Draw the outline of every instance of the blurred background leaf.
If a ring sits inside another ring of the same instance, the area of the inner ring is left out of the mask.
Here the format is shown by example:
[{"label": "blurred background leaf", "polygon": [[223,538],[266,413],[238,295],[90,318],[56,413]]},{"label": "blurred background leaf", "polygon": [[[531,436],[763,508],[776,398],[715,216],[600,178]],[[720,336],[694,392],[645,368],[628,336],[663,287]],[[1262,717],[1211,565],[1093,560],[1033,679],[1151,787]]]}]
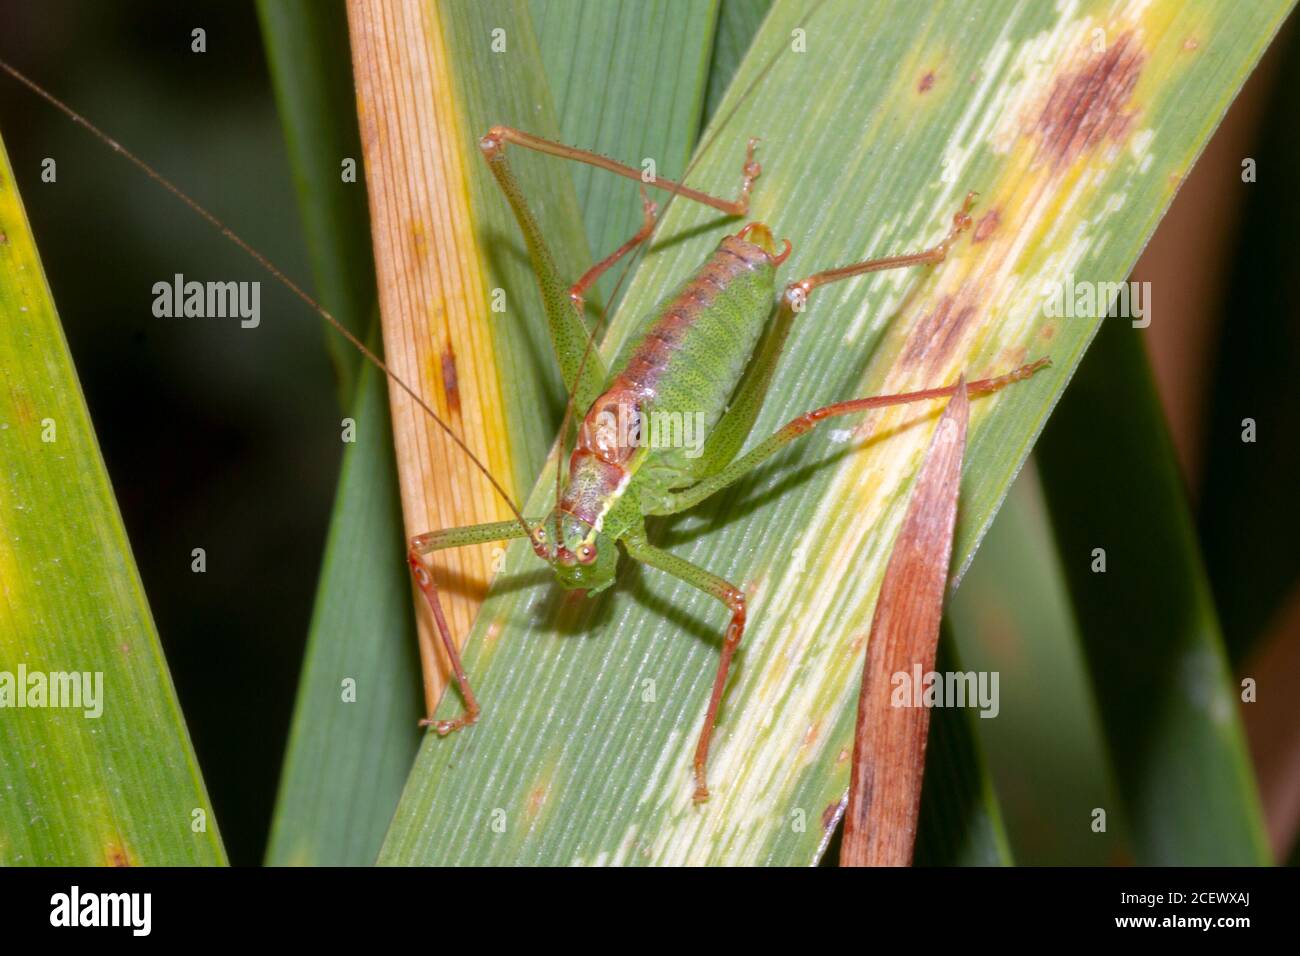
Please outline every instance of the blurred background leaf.
[{"label": "blurred background leaf", "polygon": [[971,720],[986,753],[1016,861],[1025,865],[1108,865],[1126,859],[1122,814],[1114,814],[1105,833],[1092,832],[1092,808],[1116,806],[1115,792],[1080,645],[1079,633],[1044,504],[1037,470],[1032,465],[1020,473],[948,608],[951,632],[966,668],[999,674],[999,711],[996,718]]},{"label": "blurred background leaf", "polygon": [[1105,322],[1038,447],[1044,487],[1108,745],[1138,864],[1150,865],[1250,865],[1271,861],[1237,708],[1238,691],[1233,682],[1178,469],[1148,369],[1139,331],[1121,317]]}]

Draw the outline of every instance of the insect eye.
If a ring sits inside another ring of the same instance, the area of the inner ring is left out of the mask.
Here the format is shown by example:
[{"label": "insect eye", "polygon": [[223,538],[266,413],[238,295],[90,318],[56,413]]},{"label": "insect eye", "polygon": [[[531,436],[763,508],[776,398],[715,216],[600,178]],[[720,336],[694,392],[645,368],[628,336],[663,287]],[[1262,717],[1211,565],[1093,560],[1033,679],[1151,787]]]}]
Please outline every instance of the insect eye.
[{"label": "insect eye", "polygon": [[584,563],[589,563],[594,560],[596,553],[595,547],[589,544],[584,544],[579,547],[577,554],[580,561]]}]

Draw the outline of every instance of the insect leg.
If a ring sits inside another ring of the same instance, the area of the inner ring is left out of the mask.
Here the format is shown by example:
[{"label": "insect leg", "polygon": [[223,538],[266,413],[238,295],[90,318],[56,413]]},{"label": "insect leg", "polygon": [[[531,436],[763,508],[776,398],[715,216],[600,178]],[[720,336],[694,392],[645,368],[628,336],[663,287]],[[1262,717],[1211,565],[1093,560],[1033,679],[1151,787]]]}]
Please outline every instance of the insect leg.
[{"label": "insect leg", "polygon": [[699,457],[691,463],[691,477],[700,480],[715,474],[735,457],[749,434],[762,406],[793,322],[803,308],[812,289],[831,282],[870,272],[941,262],[952,244],[970,224],[970,211],[976,194],[969,193],[960,212],[954,215],[951,230],[941,242],[922,252],[870,260],[844,267],[817,273],[805,279],[790,283],[781,298],[775,319],[766,331],[752,361],[723,418],[715,425]]},{"label": "insect leg", "polygon": [[[671,492],[646,512],[652,514],[673,514],[690,508],[738,480],[819,424],[831,418],[877,408],[942,398],[952,395],[958,386],[952,385],[913,392],[866,397],[833,404],[811,411],[792,420],[768,438],[712,476],[682,490]],[[1026,379],[1051,362],[1045,357],[998,377],[967,382],[967,395],[972,398],[994,392],[1012,383]]]},{"label": "insect leg", "polygon": [[725,637],[712,691],[694,757],[695,801],[701,802],[708,799],[707,768],[709,749],[730,666],[745,630],[746,606],[744,592],[722,578],[670,553],[653,546],[643,536],[635,535],[622,539],[630,557],[679,578],[722,602],[732,614]]},{"label": "insect leg", "polygon": [[[642,172],[593,153],[567,146],[508,127],[494,125],[478,143],[521,228],[534,271],[538,278],[552,342],[566,387],[576,408],[586,409],[598,395],[607,375],[602,360],[588,348],[589,335],[580,309],[574,309],[573,291],[581,295],[601,272],[636,245],[637,239],[597,266],[571,287],[564,284],[541,228],[532,213],[507,158],[507,143],[547,154],[586,163],[641,182]],[[730,215],[743,215],[748,209],[750,191],[762,168],[752,158],[757,141],[752,139],[747,146],[740,197],[733,201],[723,200],[658,176],[647,184],[711,206]]]},{"label": "insect leg", "polygon": [[598,280],[600,276],[648,238],[652,232],[656,221],[657,207],[648,197],[643,186],[641,190],[643,209],[643,223],[640,229],[628,240],[612,253],[591,267],[569,288],[569,297],[580,314],[583,310],[585,302],[584,297],[587,290]]},{"label": "insect leg", "polygon": [[566,391],[572,396],[578,407],[585,409],[598,396],[606,376],[604,364],[599,355],[587,348],[589,333],[580,310],[574,308],[567,283],[561,276],[541,227],[532,213],[507,158],[503,139],[490,132],[480,140],[479,145],[519,224],[541,292],[551,340],[560,368]]},{"label": "insect leg", "polygon": [[870,259],[844,266],[821,271],[789,285],[784,298],[794,297],[796,312],[803,307],[801,303],[813,289],[829,283],[872,272],[943,262],[953,244],[972,223],[970,212],[978,193],[971,192],[966,195],[962,208],[953,216],[952,225],[946,236],[938,243],[920,252]]},{"label": "insect leg", "polygon": [[[407,558],[414,579],[427,601],[465,705],[465,714],[452,720],[437,721],[432,718],[438,702],[434,688],[433,662],[436,656],[432,647],[423,646],[421,656],[427,717],[419,722],[421,726],[433,726],[437,733],[444,735],[475,722],[481,711],[442,610],[434,577],[420,556],[433,551],[522,537],[526,532],[517,520],[508,520],[418,534],[410,540]],[[528,521],[529,525],[536,527],[537,522]]]},{"label": "insect leg", "polygon": [[741,189],[737,200],[727,200],[699,191],[667,178],[656,176],[647,182],[643,177],[642,170],[617,162],[599,154],[572,147],[507,126],[494,126],[481,141],[481,146],[486,153],[488,141],[493,141],[497,150],[502,150],[507,142],[542,153],[587,164],[681,196],[714,208],[730,216],[743,216],[748,213],[749,199],[753,184],[761,173],[761,166],[753,159],[758,140],[750,139],[747,144]]}]

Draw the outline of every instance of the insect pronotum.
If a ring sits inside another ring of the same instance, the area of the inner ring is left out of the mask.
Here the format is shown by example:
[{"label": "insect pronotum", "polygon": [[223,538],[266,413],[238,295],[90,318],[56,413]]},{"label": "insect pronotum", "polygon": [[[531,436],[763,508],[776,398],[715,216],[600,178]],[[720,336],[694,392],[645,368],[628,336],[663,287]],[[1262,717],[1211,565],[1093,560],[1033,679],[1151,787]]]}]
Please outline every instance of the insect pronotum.
[{"label": "insect pronotum", "polygon": [[[872,272],[940,263],[970,224],[975,193],[969,194],[943,239],[923,250],[830,268],[787,283],[778,296],[776,272],[792,251],[788,239],[778,248],[768,225],[754,221],[723,238],[713,253],[666,299],[606,370],[583,319],[584,295],[597,279],[651,236],[657,209],[643,194],[644,224],[630,239],[570,284],[560,274],[508,161],[508,145],[584,163],[640,182],[641,170],[503,125],[491,128],[478,144],[519,224],[541,291],[550,335],[572,408],[583,412],[566,474],[557,478],[556,502],[550,515],[527,518],[491,472],[420,395],[280,269],[169,180],[22,73],[0,59],[0,68],[122,155],[220,231],[325,320],[418,405],[486,477],[514,514],[511,520],[431,531],[412,537],[406,557],[415,582],[430,608],[465,707],[459,718],[434,720],[435,698],[426,684],[427,717],[421,723],[444,735],[474,723],[481,710],[440,606],[438,589],[422,555],[449,548],[525,537],[565,588],[595,594],[614,583],[619,541],[630,558],[683,580],[719,601],[731,616],[694,756],[695,800],[708,799],[706,772],[710,744],[730,665],[746,628],[744,590],[711,572],[653,545],[646,536],[645,516],[681,513],[729,486],[825,420],[871,409],[949,397],[958,385],[845,400],[802,414],[740,455],[762,405],[792,325],[817,287]],[[738,218],[747,216],[750,194],[761,171],[749,140],[737,199],[723,199],[661,177],[647,184]],[[643,433],[657,418],[687,419],[702,424],[699,454],[647,442]],[[1049,362],[1045,357],[999,376],[965,383],[969,397],[987,394],[1030,376]]]}]

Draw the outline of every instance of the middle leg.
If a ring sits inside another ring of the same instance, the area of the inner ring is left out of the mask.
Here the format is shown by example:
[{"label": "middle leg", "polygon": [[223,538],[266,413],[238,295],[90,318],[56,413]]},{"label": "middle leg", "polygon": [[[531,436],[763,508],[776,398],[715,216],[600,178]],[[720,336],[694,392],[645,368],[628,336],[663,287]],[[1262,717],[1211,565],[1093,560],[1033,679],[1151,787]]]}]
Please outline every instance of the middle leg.
[{"label": "middle leg", "polygon": [[978,194],[972,191],[967,194],[960,210],[954,214],[950,230],[940,242],[919,252],[869,259],[848,265],[820,271],[788,285],[785,297],[789,299],[795,311],[801,311],[809,293],[817,287],[867,273],[927,264],[936,264],[944,261],[951,247],[965,230],[970,228],[972,221],[970,213]]},{"label": "middle leg", "polygon": [[937,263],[945,259],[952,245],[971,224],[970,214],[976,195],[973,191],[967,195],[962,207],[953,217],[950,230],[940,242],[920,252],[873,259],[816,273],[804,279],[789,283],[781,297],[775,319],[764,335],[752,362],[725,415],[714,428],[699,457],[692,464],[690,477],[700,480],[715,474],[733,460],[751,431],[779,363],[783,349],[796,316],[803,311],[811,291],[820,286],[866,273]]},{"label": "middle leg", "polygon": [[[818,425],[832,418],[871,409],[950,397],[960,385],[953,385],[905,393],[879,395],[844,401],[813,410],[792,420],[768,438],[712,476],[686,488],[671,492],[658,501],[647,513],[658,515],[674,514],[689,509],[738,480]],[[1026,379],[1051,363],[1049,359],[1043,358],[997,377],[967,382],[967,395],[972,398],[995,392],[1015,382]]]}]

